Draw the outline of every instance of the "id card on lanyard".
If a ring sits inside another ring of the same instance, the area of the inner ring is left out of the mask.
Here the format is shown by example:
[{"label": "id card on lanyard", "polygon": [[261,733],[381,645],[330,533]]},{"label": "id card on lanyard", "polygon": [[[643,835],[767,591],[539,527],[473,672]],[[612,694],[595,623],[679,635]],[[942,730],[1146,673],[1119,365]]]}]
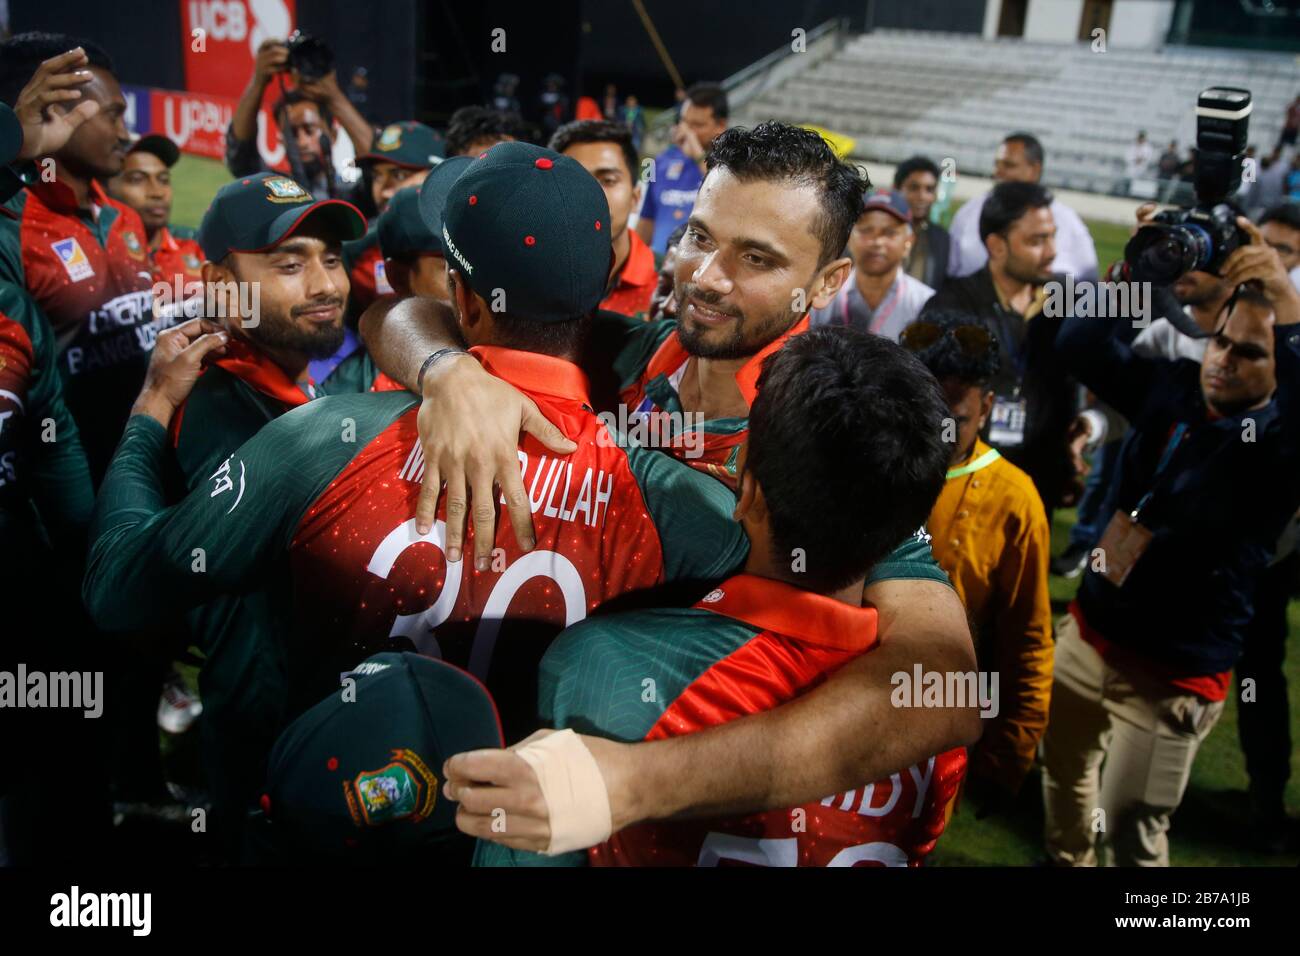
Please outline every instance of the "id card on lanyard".
[{"label": "id card on lanyard", "polygon": [[990,417],[989,434],[989,444],[1006,448],[1017,447],[1023,444],[1027,417],[1027,402],[1020,397],[1017,390],[1012,396],[996,395]]},{"label": "id card on lanyard", "polygon": [[[901,269],[883,301],[871,315],[867,331],[878,335],[900,300],[902,288],[902,274]],[[851,279],[841,289],[837,296],[839,301],[840,325],[847,328],[852,326],[849,307],[849,295],[852,288],[856,287],[856,282]]]}]

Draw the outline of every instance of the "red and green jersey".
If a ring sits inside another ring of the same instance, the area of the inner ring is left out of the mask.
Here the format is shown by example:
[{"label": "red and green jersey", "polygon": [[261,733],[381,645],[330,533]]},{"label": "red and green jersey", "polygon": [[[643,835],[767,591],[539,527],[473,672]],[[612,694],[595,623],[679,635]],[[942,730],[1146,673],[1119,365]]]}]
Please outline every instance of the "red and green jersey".
[{"label": "red and green jersey", "polygon": [[179,282],[182,293],[187,296],[201,291],[202,276],[201,269],[205,257],[191,231],[183,227],[169,225],[160,229],[154,238],[149,251],[149,261],[155,282],[160,282],[173,287]]},{"label": "red and green jersey", "polygon": [[629,255],[615,282],[599,305],[599,309],[644,319],[649,309],[651,299],[658,282],[658,276],[653,252],[633,229],[627,229],[630,242]]},{"label": "red and green jersey", "polygon": [[[732,489],[736,488],[739,450],[748,433],[748,417],[705,420],[697,425],[702,437],[702,447],[691,448],[691,442],[683,440],[680,429],[685,420],[676,417],[683,413],[679,390],[690,356],[679,340],[676,320],[659,320],[633,332],[618,360],[618,369],[624,376],[621,397],[630,421],[641,416],[654,416],[678,430],[668,450],[691,466],[723,482]],[[809,321],[806,315],[785,333],[750,358],[734,377],[740,390],[751,407],[756,395],[756,384],[765,359],[780,349],[790,337],[808,331]]]},{"label": "red and green jersey", "polygon": [[343,244],[344,265],[348,269],[351,287],[349,302],[352,313],[358,315],[362,312],[381,295],[393,294],[393,290],[386,277],[385,262],[378,240],[377,223],[378,217],[371,221],[365,234],[360,238]]},{"label": "red and green jersey", "polygon": [[0,277],[28,291],[49,320],[57,341],[59,370],[64,380],[66,402],[78,424],[93,477],[103,474],[141,384],[158,329],[152,313],[152,278],[143,225],[136,212],[107,196],[97,182],[91,183],[91,209],[78,209],[72,190],[61,183],[35,181],[6,204],[16,218],[0,220]]},{"label": "red and green jersey", "polygon": [[25,569],[37,561],[38,552],[48,545],[79,555],[94,500],[90,476],[77,428],[64,403],[62,383],[57,369],[55,337],[42,311],[26,292],[9,282],[0,282],[0,543],[0,579],[12,584],[15,580],[7,571]]},{"label": "red and green jersey", "polygon": [[[875,609],[853,606],[770,579],[741,574],[724,582],[691,608],[638,611],[593,617],[569,629],[553,644],[541,663],[540,707],[544,724],[629,742],[682,736],[776,707],[811,690],[846,662],[877,644]],[[481,842],[476,860],[479,865],[711,866],[740,864],[774,866],[919,866],[943,831],[965,767],[965,750],[959,747],[874,782],[801,806],[727,818],[644,823],[623,830],[588,852],[548,858]]]},{"label": "red and green jersey", "polygon": [[618,446],[586,404],[585,379],[576,366],[543,356],[488,347],[474,350],[486,367],[523,390],[580,445],[578,451],[560,460],[527,435],[518,452],[537,533],[536,549],[520,553],[508,521],[499,521],[492,568],[481,572],[445,561],[443,519],[423,537],[413,527],[424,463],[416,429],[417,397],[404,392],[323,397],[274,420],[224,462],[209,479],[173,508],[163,508],[158,461],[166,436],[157,423],[143,416],[132,418],[100,497],[84,594],[94,617],[108,627],[134,627],[227,594],[279,583],[289,608],[289,678],[291,715],[337,688],[340,675],[377,650],[408,646],[448,660],[487,679],[512,737],[536,727],[536,665],[553,635],[609,600],[671,581],[714,581],[743,562],[748,543],[730,515],[735,499],[726,489],[659,453]]}]

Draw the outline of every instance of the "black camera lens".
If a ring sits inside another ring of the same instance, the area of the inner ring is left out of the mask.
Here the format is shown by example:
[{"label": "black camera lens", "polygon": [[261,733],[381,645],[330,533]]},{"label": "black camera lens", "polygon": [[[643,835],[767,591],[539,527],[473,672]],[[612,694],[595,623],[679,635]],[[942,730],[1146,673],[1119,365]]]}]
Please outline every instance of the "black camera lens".
[{"label": "black camera lens", "polygon": [[1199,226],[1184,223],[1177,225],[1155,225],[1142,228],[1129,242],[1125,250],[1125,258],[1131,266],[1131,276],[1135,281],[1148,282],[1158,285],[1168,285],[1188,272],[1204,268],[1213,256],[1213,242],[1208,232]]}]

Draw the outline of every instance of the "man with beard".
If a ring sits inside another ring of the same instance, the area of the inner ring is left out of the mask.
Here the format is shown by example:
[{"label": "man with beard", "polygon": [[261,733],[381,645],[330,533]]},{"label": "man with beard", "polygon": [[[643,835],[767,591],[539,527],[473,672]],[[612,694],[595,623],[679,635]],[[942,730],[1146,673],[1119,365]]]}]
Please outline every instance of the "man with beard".
[{"label": "man with beard", "polygon": [[983,204],[979,229],[988,251],[988,263],[968,277],[947,279],[921,312],[952,310],[978,316],[996,336],[1000,347],[1000,373],[994,382],[995,397],[988,433],[988,443],[1031,477],[1049,513],[1064,499],[1075,474],[1065,440],[1075,415],[1075,390],[1053,344],[1062,318],[1044,315],[1055,254],[1056,225],[1053,218],[1051,193],[1036,183],[1006,182],[997,185]]},{"label": "man with beard", "polygon": [[128,152],[121,173],[105,182],[105,188],[109,195],[134,209],[139,215],[146,231],[148,253],[155,281],[167,285],[175,299],[177,283],[183,296],[188,285],[193,292],[201,283],[202,251],[189,229],[171,225],[169,221],[173,200],[171,169],[180,158],[180,149],[167,136],[152,134],[135,139]]},{"label": "man with beard", "polygon": [[[808,327],[806,311],[829,303],[852,266],[841,253],[861,210],[866,183],[858,170],[838,160],[824,140],[813,132],[774,122],[726,131],[712,145],[707,174],[677,252],[676,293],[679,322],[625,323],[630,331],[617,364],[625,382],[624,409],[648,406],[699,417],[704,438],[703,458],[687,457],[685,443],[669,442],[666,451],[735,488],[736,472],[729,470],[748,431],[749,403],[765,358]],[[606,784],[614,831],[642,819],[739,813],[799,804],[882,778],[978,737],[978,717],[960,708],[905,709],[893,706],[891,676],[903,670],[974,671],[974,656],[964,610],[931,558],[923,529],[908,538],[876,566],[862,596],[877,609],[881,647],[851,661],[800,701],[705,732],[647,746],[585,738]],[[531,516],[514,447],[521,426],[561,450],[574,446],[528,402],[460,357],[444,361],[440,351],[455,343],[443,310],[425,300],[412,299],[363,316],[363,332],[381,368],[426,397],[420,420],[439,423],[439,436],[421,436],[428,473],[416,511],[417,531],[433,527],[444,476],[449,509],[444,535],[449,555],[461,558],[465,518],[472,508],[475,542],[495,534],[494,482],[499,483],[510,518],[523,542],[532,541]],[[537,784],[533,772],[502,751],[499,780]],[[519,848],[541,850],[550,844],[544,808],[532,840]],[[490,550],[474,547],[475,563],[490,565]],[[599,313],[595,328],[620,318]]]},{"label": "man with beard", "polygon": [[841,287],[831,304],[811,313],[812,326],[835,325],[850,327],[898,341],[901,331],[914,320],[934,290],[901,269],[915,241],[909,206],[901,194],[882,189],[866,197],[861,215],[850,236],[849,251],[855,265],[853,275]]},{"label": "man with beard", "polygon": [[[339,196],[356,200],[359,185],[349,185],[337,177],[330,155],[334,142],[334,124],[336,119],[350,137],[358,157],[369,152],[375,132],[339,87],[332,70],[319,80],[306,81],[294,74],[295,88],[285,89],[273,108],[282,139],[296,147],[305,187],[315,196]],[[233,113],[226,137],[226,164],[232,175],[239,177],[265,171],[266,167],[257,147],[258,115],[266,91],[274,79],[290,73],[288,48],[283,40],[267,39],[258,48],[253,73]]]},{"label": "man with beard", "polygon": [[[199,228],[206,302],[221,320],[225,344],[208,364],[172,420],[169,438],[182,495],[214,476],[224,459],[271,421],[315,397],[318,391],[309,373],[310,360],[335,353],[343,339],[343,313],[350,288],[340,244],[363,233],[366,221],[354,207],[339,200],[314,201],[298,183],[277,174],[263,173],[227,184],[217,193]],[[186,615],[191,640],[205,655],[198,682],[204,707],[201,749],[206,781],[213,800],[213,829],[220,859],[236,863],[240,854],[240,819],[262,776],[264,759],[284,711],[283,649],[265,637],[265,623],[278,613],[270,595],[262,589],[241,594],[222,596]]]}]

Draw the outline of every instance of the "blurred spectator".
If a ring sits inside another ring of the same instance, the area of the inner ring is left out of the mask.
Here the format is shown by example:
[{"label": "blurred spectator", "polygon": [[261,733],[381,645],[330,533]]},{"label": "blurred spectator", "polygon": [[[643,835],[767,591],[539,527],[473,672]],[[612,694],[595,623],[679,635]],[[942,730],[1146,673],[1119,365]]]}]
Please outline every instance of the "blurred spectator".
[{"label": "blurred spectator", "polygon": [[633,95],[628,95],[625,102],[622,120],[631,132],[633,147],[639,153],[642,139],[646,125],[644,111],[639,104],[638,98]]},{"label": "blurred spectator", "polygon": [[899,334],[920,312],[935,290],[906,273],[901,267],[914,243],[911,208],[901,194],[882,189],[865,195],[862,213],[850,234],[848,249],[854,263],[854,270],[828,305],[812,311],[810,318],[812,326],[833,325],[851,327],[898,341]]},{"label": "blurred spectator", "polygon": [[668,237],[666,250],[657,273],[657,284],[652,297],[647,319],[652,321],[662,318],[677,318],[677,305],[674,293],[674,289],[677,247],[685,233],[686,225],[682,223]]},{"label": "blurred spectator", "polygon": [[574,120],[600,120],[605,118],[604,114],[595,99],[589,96],[581,96],[576,100]]},{"label": "blurred spectator", "polygon": [[1157,162],[1157,174],[1160,179],[1165,180],[1176,178],[1182,162],[1178,149],[1178,144],[1176,140],[1171,140],[1166,149],[1160,156]]},{"label": "blurred spectator", "polygon": [[687,91],[680,118],[672,129],[672,144],[655,159],[652,177],[649,181],[636,230],[656,255],[663,255],[668,235],[688,218],[705,173],[705,155],[716,136],[726,128],[729,113],[726,91],[717,83],[698,83]]},{"label": "blurred spectator", "polygon": [[1300,150],[1293,156],[1290,168],[1286,175],[1284,188],[1286,197],[1294,201],[1300,201]]},{"label": "blurred spectator", "polygon": [[349,80],[347,95],[349,100],[364,117],[368,102],[368,90],[369,82],[367,69],[363,66],[359,66],[353,72]]},{"label": "blurred spectator", "polygon": [[519,83],[519,77],[511,73],[501,73],[497,79],[491,103],[492,108],[502,113],[511,113],[518,114],[522,112],[522,107],[516,96]]},{"label": "blurred spectator", "polygon": [[1248,217],[1256,221],[1263,213],[1283,200],[1288,167],[1281,157],[1281,151],[1279,147],[1260,160],[1255,182],[1249,184],[1241,203]]},{"label": "blurred spectator", "polygon": [[1233,286],[1251,280],[1263,286],[1239,288],[1220,332],[1211,339],[1202,365],[1141,357],[1116,335],[1131,323],[1079,316],[1066,320],[1057,346],[1084,383],[1133,422],[1106,502],[1113,517],[1067,616],[1058,622],[1055,674],[1048,730],[1043,744],[1047,850],[1053,862],[1064,865],[1096,865],[1096,809],[1106,814],[1101,839],[1120,865],[1168,865],[1168,819],[1181,800],[1198,748],[1218,720],[1255,602],[1259,580],[1300,500],[1294,473],[1300,449],[1300,301],[1277,256],[1255,232],[1252,243],[1235,251],[1221,270]]},{"label": "blurred spectator", "polygon": [[611,121],[621,121],[621,111],[616,86],[611,83],[606,85],[602,105],[602,109],[604,114],[604,118]]},{"label": "blurred spectator", "polygon": [[601,120],[571,122],[561,127],[548,144],[550,149],[575,159],[594,176],[604,190],[611,214],[610,231],[614,256],[605,298],[600,303],[601,309],[645,318],[657,283],[654,257],[649,248],[628,225],[630,217],[640,202],[642,187],[636,176],[637,158],[630,132],[623,124]]},{"label": "blurred spectator", "polygon": [[455,111],[450,118],[445,141],[446,157],[462,155],[477,156],[499,142],[517,140],[521,133],[521,122],[517,114],[509,114],[481,106],[465,106]]},{"label": "blurred spectator", "polygon": [[1284,267],[1288,272],[1293,285],[1300,290],[1300,202],[1291,201],[1273,206],[1266,211],[1257,220],[1265,242],[1278,252]]},{"label": "blurred spectator", "polygon": [[253,74],[237,104],[227,131],[226,146],[226,164],[233,177],[248,176],[267,169],[257,146],[257,119],[265,91],[274,79],[280,80],[282,92],[273,109],[289,159],[291,177],[300,182],[313,196],[355,199],[361,190],[335,170],[331,156],[335,137],[334,124],[337,120],[351,141],[357,156],[370,150],[374,131],[339,87],[333,70],[318,80],[307,81],[295,76],[295,89],[283,87],[283,78],[291,73],[288,64],[288,48],[282,40],[267,39],[258,48]]},{"label": "blurred spectator", "polygon": [[997,184],[981,208],[979,231],[988,249],[986,265],[971,275],[960,278],[949,277],[922,310],[922,316],[934,309],[953,310],[977,315],[996,336],[1000,349],[1000,372],[994,384],[996,396],[991,414],[988,442],[1031,477],[1049,513],[1066,499],[1066,490],[1076,476],[1065,442],[1076,404],[1075,390],[1054,345],[1061,319],[1044,315],[1048,281],[1061,278],[1052,271],[1055,249],[1054,202],[1050,191],[1036,183],[1006,182]]},{"label": "blurred spectator", "polygon": [[978,438],[992,410],[999,357],[997,340],[975,316],[934,310],[904,329],[899,342],[916,354],[938,380],[950,405],[954,444],[947,480],[926,525],[935,558],[947,573],[970,618],[980,671],[997,673],[999,710],[986,726],[978,743],[970,749],[966,793],[980,816],[998,809],[1018,793],[1031,767],[1046,726],[1052,678],[1053,647],[1048,576],[1050,528],[1043,505],[1029,477]]},{"label": "blurred spectator", "polygon": [[1294,147],[1300,134],[1300,95],[1297,95],[1289,105],[1286,110],[1282,129],[1279,136],[1278,147],[1290,146]]},{"label": "blurred spectator", "polygon": [[191,229],[171,225],[170,220],[173,199],[171,169],[181,157],[179,147],[165,136],[153,134],[135,139],[128,151],[121,172],[105,181],[106,193],[138,212],[145,229],[147,252],[155,281],[173,286],[178,280],[183,293],[186,286],[196,287],[201,281],[201,268],[204,257]]},{"label": "blurred spectator", "polygon": [[549,139],[559,127],[570,119],[569,99],[564,91],[565,79],[557,73],[550,73],[545,78],[543,91],[539,94],[540,120],[544,139]]},{"label": "blurred spectator", "polygon": [[1135,143],[1128,148],[1125,158],[1126,175],[1130,179],[1140,179],[1146,177],[1156,159],[1154,149],[1147,140],[1146,131],[1139,131]]},{"label": "blurred spectator", "polygon": [[933,288],[937,288],[946,276],[951,239],[948,231],[930,220],[931,210],[936,199],[940,170],[934,162],[926,157],[918,155],[903,161],[896,169],[894,175],[894,188],[902,193],[911,208],[914,242],[904,267],[908,275]]},{"label": "blurred spectator", "polygon": [[[1092,237],[1077,213],[1054,198],[1051,202],[1051,215],[1056,227],[1055,245],[1056,249],[1055,268],[1057,272],[1072,275],[1077,279],[1095,279],[1098,274],[1098,260]],[[988,256],[980,230],[981,212],[989,193],[967,201],[958,211],[950,224],[951,250],[948,265],[948,276],[959,277],[971,275],[983,266]],[[1008,134],[996,152],[993,177],[995,183],[1039,183],[1043,171],[1044,151],[1036,137],[1024,132]]]}]

